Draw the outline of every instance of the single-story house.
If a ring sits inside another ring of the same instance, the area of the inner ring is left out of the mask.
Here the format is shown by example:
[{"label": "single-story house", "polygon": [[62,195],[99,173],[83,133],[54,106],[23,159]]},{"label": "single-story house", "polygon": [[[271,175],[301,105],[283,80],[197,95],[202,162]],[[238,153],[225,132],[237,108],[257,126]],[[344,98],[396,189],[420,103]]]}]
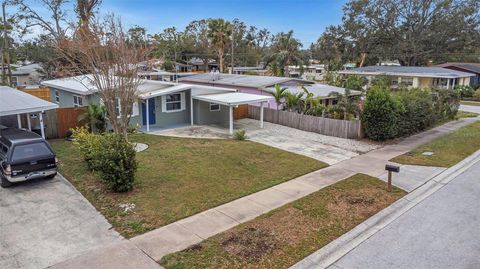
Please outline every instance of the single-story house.
[{"label": "single-story house", "polygon": [[208,59],[206,65],[205,63],[202,59],[196,57],[189,59],[186,63],[192,66],[191,72],[211,72],[209,71],[214,70],[218,69],[218,65],[216,61],[213,59]]},{"label": "single-story house", "polygon": [[139,78],[148,80],[167,81],[174,81],[176,76],[175,77],[175,73],[165,71],[161,70],[148,70],[146,71],[138,71],[137,73],[139,77]]},{"label": "single-story house", "polygon": [[[30,130],[37,130],[42,137],[45,138],[44,120],[43,115],[45,111],[58,108],[58,105],[44,100],[19,90],[4,86],[0,86],[0,125],[5,125],[5,126],[22,128],[26,127]],[[22,116],[26,114],[27,122],[27,126],[22,126]]]},{"label": "single-story house", "polygon": [[470,86],[474,88],[479,87],[480,85],[480,63],[457,63],[453,62],[451,63],[447,63],[436,65],[439,67],[441,67],[453,70],[475,74],[475,76],[471,77],[470,78]]},{"label": "single-story house", "polygon": [[289,74],[290,77],[300,77],[304,79],[311,80],[323,80],[323,77],[325,73],[325,65],[321,64],[316,64],[312,65],[304,65],[303,68],[303,73],[301,69],[301,66],[288,66]]},{"label": "single-story house", "polygon": [[[271,92],[276,84],[288,88],[290,92],[294,93],[300,90],[301,92],[300,86],[304,86],[308,89],[311,89],[314,94],[314,97],[321,97],[326,100],[332,98],[326,98],[330,93],[335,92],[344,93],[344,88],[330,86],[296,78],[283,77],[267,76],[243,75],[225,74],[216,72],[212,73],[199,74],[181,78],[178,79],[182,82],[192,84],[210,86],[216,87],[233,88],[237,89],[241,92],[268,96],[272,96]],[[277,103],[273,99],[268,102],[267,106],[270,108],[277,108]],[[332,102],[325,101],[326,105],[334,103]],[[361,93],[354,91],[353,94],[359,94]]]},{"label": "single-story house", "polygon": [[[233,132],[233,109],[241,105],[256,103],[263,107],[263,104],[270,101],[271,97],[255,94],[238,93],[236,89],[215,87],[149,80],[142,80],[138,88],[139,99],[133,104],[130,123],[134,126],[139,126],[145,131],[156,130],[195,124],[202,125],[209,124],[228,125],[231,135]],[[96,86],[92,83],[93,75],[82,75],[80,76],[51,80],[42,82],[43,86],[49,87],[51,91],[52,101],[62,107],[81,107],[92,103],[97,104],[102,102]],[[121,110],[120,103],[117,108]],[[260,124],[263,128],[263,120]]]},{"label": "single-story house", "polygon": [[440,88],[451,89],[458,85],[469,85],[471,77],[475,76],[475,74],[439,67],[417,67],[395,66],[367,66],[364,67],[347,70],[338,71],[339,74],[350,75],[359,75],[367,78],[370,84],[375,77],[384,76],[391,77],[391,87],[394,88],[403,85],[409,88]]},{"label": "single-story house", "polygon": [[259,75],[264,75],[268,73],[270,71],[262,66],[235,66],[232,72],[232,67],[228,67],[228,73],[230,74],[243,75],[247,74],[255,73]]},{"label": "single-story house", "polygon": [[15,86],[38,85],[44,76],[42,72],[42,68],[39,64],[35,63],[31,64],[21,66],[13,67],[12,70],[12,85]]}]

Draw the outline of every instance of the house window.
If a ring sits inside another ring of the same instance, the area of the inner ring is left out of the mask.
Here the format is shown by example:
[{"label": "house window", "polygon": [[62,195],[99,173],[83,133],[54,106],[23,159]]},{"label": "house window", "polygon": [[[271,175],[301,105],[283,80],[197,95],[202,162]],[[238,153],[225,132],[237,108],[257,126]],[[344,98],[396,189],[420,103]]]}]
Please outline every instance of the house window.
[{"label": "house window", "polygon": [[401,79],[401,83],[406,86],[408,87],[413,86],[413,78],[411,77],[402,77]]},{"label": "house window", "polygon": [[73,103],[74,107],[79,107],[83,106],[83,98],[80,96],[78,96],[74,95],[73,98]]},{"label": "house window", "polygon": [[18,78],[16,77],[12,77],[12,79],[11,83],[13,87],[19,86],[18,85]]},{"label": "house window", "polygon": [[60,98],[58,89],[57,91],[56,89],[54,93],[55,101],[56,103],[60,103]]},{"label": "house window", "polygon": [[210,111],[220,111],[220,106],[219,104],[211,103],[210,104]]},{"label": "house window", "polygon": [[185,109],[185,93],[178,93],[174,94],[171,94],[167,95],[162,98],[163,106],[163,112],[174,112],[181,111]]}]

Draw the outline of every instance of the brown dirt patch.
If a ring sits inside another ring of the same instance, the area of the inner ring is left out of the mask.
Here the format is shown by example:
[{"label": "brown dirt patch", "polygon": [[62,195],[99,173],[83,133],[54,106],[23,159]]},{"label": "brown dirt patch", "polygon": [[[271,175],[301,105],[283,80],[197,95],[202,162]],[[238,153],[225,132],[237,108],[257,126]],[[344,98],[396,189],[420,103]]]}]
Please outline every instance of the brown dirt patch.
[{"label": "brown dirt patch", "polygon": [[250,227],[231,235],[221,242],[221,245],[225,251],[232,255],[254,260],[258,260],[265,255],[271,253],[273,249],[275,249],[277,242],[273,234],[266,230],[258,229]]}]

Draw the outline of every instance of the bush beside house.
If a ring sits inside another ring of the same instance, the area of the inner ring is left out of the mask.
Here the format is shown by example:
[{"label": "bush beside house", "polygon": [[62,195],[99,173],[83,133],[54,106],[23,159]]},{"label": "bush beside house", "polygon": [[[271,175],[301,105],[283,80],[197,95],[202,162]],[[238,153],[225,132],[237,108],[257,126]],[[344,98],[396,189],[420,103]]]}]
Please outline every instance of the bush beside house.
[{"label": "bush beside house", "polygon": [[417,89],[405,90],[394,92],[389,91],[388,88],[379,85],[374,87],[368,92],[362,115],[362,123],[364,127],[366,136],[373,140],[380,141],[410,135],[424,130],[440,122],[454,118],[458,110],[460,97],[459,91],[455,90],[435,89],[431,90]]},{"label": "bush beside house", "polygon": [[116,134],[105,134],[103,135],[90,133],[86,128],[78,128],[72,131],[75,139],[75,143],[79,148],[90,169],[94,171],[98,172],[103,181],[107,184],[112,191],[117,192],[123,192],[130,191],[133,187],[137,166],[135,149],[132,144],[125,140],[123,136]]}]

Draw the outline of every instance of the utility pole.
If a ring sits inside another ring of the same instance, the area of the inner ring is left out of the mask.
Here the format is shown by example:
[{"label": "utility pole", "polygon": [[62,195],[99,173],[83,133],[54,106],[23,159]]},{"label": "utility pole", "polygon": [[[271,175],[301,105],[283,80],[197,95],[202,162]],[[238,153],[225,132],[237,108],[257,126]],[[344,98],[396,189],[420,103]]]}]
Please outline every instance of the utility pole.
[{"label": "utility pole", "polygon": [[2,82],[5,82],[5,67],[4,62],[5,60],[7,65],[8,71],[8,77],[7,86],[11,86],[12,77],[10,65],[10,59],[8,47],[9,47],[8,42],[8,37],[7,33],[8,29],[7,28],[8,26],[6,18],[6,1],[4,0],[2,3],[3,26],[3,40],[2,69]]},{"label": "utility pole", "polygon": [[232,28],[231,41],[231,65],[230,74],[233,74],[234,68],[234,31]]}]

